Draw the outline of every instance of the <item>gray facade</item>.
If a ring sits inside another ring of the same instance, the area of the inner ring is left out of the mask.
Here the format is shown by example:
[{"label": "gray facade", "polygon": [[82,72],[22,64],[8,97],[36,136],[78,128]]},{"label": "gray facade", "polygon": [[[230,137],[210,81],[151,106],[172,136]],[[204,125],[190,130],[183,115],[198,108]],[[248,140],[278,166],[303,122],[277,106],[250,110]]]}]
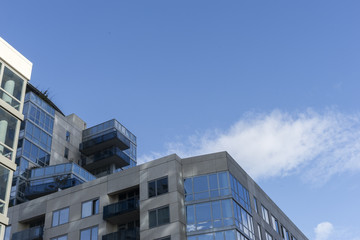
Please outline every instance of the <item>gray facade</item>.
[{"label": "gray facade", "polygon": [[[214,239],[264,239],[307,240],[306,237],[231,157],[227,152],[222,152],[183,159],[174,154],[103,177],[11,207],[9,213],[12,239],[101,239],[105,240],[114,239],[170,239],[174,240],[187,239],[191,240]],[[268,213],[268,220],[262,212],[262,208],[266,208]],[[275,218],[279,227],[278,232],[273,226]],[[38,238],[23,238],[32,234]],[[257,206],[254,205],[254,196],[257,200]],[[260,225],[260,237],[258,229]],[[239,214],[243,214],[239,219]]]}]

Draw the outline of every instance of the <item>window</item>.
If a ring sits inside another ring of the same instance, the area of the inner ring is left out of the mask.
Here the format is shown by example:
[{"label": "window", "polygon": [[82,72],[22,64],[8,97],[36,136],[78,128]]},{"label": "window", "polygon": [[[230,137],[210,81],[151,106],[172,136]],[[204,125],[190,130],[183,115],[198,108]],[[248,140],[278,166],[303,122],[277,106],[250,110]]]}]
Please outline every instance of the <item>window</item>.
[{"label": "window", "polygon": [[69,150],[66,146],[64,152],[64,158],[68,159],[69,155]]},{"label": "window", "polygon": [[80,235],[80,240],[98,240],[98,226],[94,226],[96,227],[86,228],[88,229],[81,230]]},{"label": "window", "polygon": [[154,210],[150,210],[149,213],[149,228],[157,227],[158,226],[169,223],[170,221],[169,206],[167,206],[165,207],[159,208]]},{"label": "window", "polygon": [[51,240],[67,240],[67,238],[68,240],[67,235],[61,235],[63,236],[54,237],[56,238],[51,238]]},{"label": "window", "polygon": [[283,239],[288,240],[290,240],[289,232],[287,231],[285,227],[282,226],[281,228],[282,230],[282,235]]},{"label": "window", "polygon": [[262,240],[261,228],[259,224],[258,223],[257,228],[258,228],[259,240]]},{"label": "window", "polygon": [[166,177],[155,180],[148,182],[148,194],[149,198],[163,194],[168,192],[168,178],[166,175]]},{"label": "window", "polygon": [[52,228],[53,227],[67,223],[69,220],[69,209],[68,207],[60,210],[58,210],[53,212],[52,224]]},{"label": "window", "polygon": [[255,196],[253,197],[254,199],[254,208],[256,212],[257,214],[258,212],[257,200]]},{"label": "window", "polygon": [[273,240],[273,238],[266,230],[265,232],[265,239],[268,240]]},{"label": "window", "polygon": [[8,226],[5,227],[4,240],[10,240],[11,232],[11,226],[12,225]]},{"label": "window", "polygon": [[70,132],[68,131],[66,131],[66,141],[69,142],[70,142]]},{"label": "window", "polygon": [[269,214],[267,209],[262,205],[261,206],[262,213],[262,217],[269,225]]},{"label": "window", "polygon": [[5,201],[6,194],[9,189],[8,188],[9,176],[10,170],[6,168],[1,165],[0,166],[0,213],[3,214],[6,202]]},{"label": "window", "polygon": [[96,200],[92,200],[85,202],[82,203],[82,218],[83,218],[94,215],[99,213],[99,199],[94,199]]},{"label": "window", "polygon": [[279,231],[279,227],[278,220],[272,215],[271,214],[272,226],[273,228],[276,232],[281,233]]},{"label": "window", "polygon": [[232,203],[231,205],[232,200],[228,199],[224,199],[226,200],[222,200],[200,203],[186,206],[187,226],[187,232],[209,229],[216,227],[230,226],[234,224],[234,218],[232,210]]}]

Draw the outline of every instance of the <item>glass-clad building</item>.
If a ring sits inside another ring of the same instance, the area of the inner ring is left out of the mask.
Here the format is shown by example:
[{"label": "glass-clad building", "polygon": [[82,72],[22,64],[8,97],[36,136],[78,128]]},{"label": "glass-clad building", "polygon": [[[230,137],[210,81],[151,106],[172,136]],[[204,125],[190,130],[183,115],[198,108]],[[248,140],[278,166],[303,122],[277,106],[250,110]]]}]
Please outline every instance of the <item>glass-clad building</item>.
[{"label": "glass-clad building", "polygon": [[18,144],[18,148],[16,158],[17,169],[14,174],[11,191],[10,204],[13,205],[23,202],[27,200],[25,193],[26,189],[29,184],[28,181],[29,169],[48,166],[50,163],[51,148],[55,114],[55,109],[33,92],[29,91],[26,93],[23,112],[24,116],[24,121],[21,125]]},{"label": "glass-clad building", "polygon": [[0,37],[0,240],[5,233],[5,226],[8,222],[7,213],[11,182],[13,172],[16,168],[15,161],[15,157],[17,146],[18,134],[20,126],[20,123],[23,119],[22,112],[26,85],[31,75],[32,63],[29,61],[5,41]]}]

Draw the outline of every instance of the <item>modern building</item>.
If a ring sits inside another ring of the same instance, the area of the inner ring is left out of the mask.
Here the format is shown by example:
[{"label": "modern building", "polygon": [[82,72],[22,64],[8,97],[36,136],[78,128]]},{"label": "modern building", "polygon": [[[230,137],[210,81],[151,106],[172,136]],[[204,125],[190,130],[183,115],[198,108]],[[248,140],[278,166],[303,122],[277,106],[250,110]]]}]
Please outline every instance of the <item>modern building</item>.
[{"label": "modern building", "polygon": [[144,240],[219,240],[307,240],[307,238],[226,151],[206,155],[187,158],[181,158],[174,154],[98,178],[94,180],[28,201],[10,208],[9,213],[11,227],[4,239],[20,240],[35,239],[58,240],[135,240],[139,239]]},{"label": "modern building", "polygon": [[15,160],[20,123],[24,119],[22,112],[26,85],[31,76],[32,67],[32,63],[17,51],[4,40],[0,37],[0,239],[3,236],[5,227],[8,223],[7,213],[8,209],[8,204],[13,173],[16,169]]},{"label": "modern building", "polygon": [[115,119],[103,123],[90,128],[86,128],[86,123],[75,114],[66,115],[42,92],[28,83],[26,90],[25,100],[23,112],[25,121],[21,124],[16,159],[17,169],[14,173],[10,198],[10,206],[18,204],[67,188],[92,180],[100,176],[110,174],[136,165],[136,137]]}]

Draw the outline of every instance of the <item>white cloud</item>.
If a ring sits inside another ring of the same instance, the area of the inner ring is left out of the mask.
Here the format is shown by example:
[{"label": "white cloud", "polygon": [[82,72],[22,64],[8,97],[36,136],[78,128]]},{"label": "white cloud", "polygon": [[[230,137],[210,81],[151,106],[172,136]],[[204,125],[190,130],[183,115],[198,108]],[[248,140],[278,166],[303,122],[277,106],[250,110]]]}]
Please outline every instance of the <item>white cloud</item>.
[{"label": "white cloud", "polygon": [[323,113],[318,113],[310,110],[300,113],[292,114],[276,110],[267,114],[260,114],[248,113],[226,131],[218,130],[210,130],[204,133],[191,136],[181,142],[176,141],[166,144],[166,151],[162,153],[155,152],[139,157],[140,163],[173,153],[177,153],[181,157],[186,157],[220,151],[228,151],[237,162],[254,178],[264,178],[278,176],[285,176],[290,174],[299,173],[308,181],[316,183],[325,183],[332,175],[350,171],[360,171],[360,116],[356,114],[344,114],[334,111],[327,111]]},{"label": "white cloud", "polygon": [[334,229],[333,225],[329,222],[321,222],[323,223],[319,223],[314,230],[315,232],[315,240],[329,240],[334,231]]}]

